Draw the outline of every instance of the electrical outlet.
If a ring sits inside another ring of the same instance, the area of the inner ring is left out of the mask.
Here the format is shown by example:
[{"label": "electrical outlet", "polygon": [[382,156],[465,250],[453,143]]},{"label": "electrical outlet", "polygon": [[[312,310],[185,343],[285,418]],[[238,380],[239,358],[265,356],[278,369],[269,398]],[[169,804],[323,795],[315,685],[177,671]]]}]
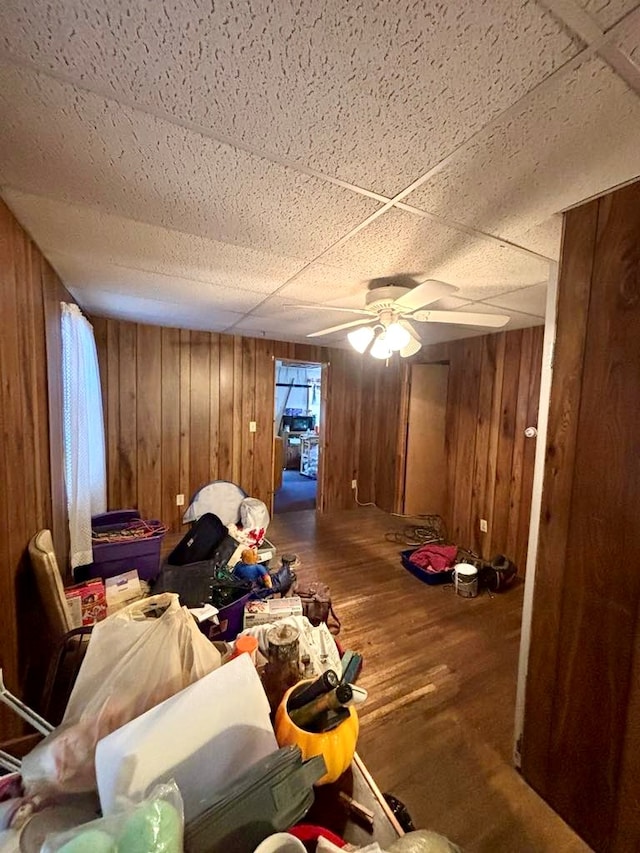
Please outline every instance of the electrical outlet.
[{"label": "electrical outlet", "polygon": [[185,502],[185,498],[184,494],[179,494],[177,495],[176,496],[176,506],[183,506]]},{"label": "electrical outlet", "polygon": [[352,478],[351,485],[352,490],[356,490],[357,488],[357,480]]},{"label": "electrical outlet", "polygon": [[249,432],[251,433],[255,433],[257,429],[257,425],[256,421],[250,421],[249,424]]},{"label": "electrical outlet", "polygon": [[483,534],[488,532],[488,524],[486,519],[480,519],[480,530]]}]

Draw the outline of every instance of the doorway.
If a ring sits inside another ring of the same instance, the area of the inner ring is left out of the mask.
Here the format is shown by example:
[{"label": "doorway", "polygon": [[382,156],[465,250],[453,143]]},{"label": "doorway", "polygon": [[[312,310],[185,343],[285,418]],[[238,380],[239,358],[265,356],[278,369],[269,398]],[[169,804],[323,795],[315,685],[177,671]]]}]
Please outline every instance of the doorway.
[{"label": "doorway", "polygon": [[322,367],[321,363],[275,360],[274,431],[273,513],[282,513],[316,508],[321,447],[320,436],[322,409]]},{"label": "doorway", "polygon": [[449,365],[437,364],[411,364],[407,426],[403,514],[416,516],[432,514],[443,515],[446,477],[445,440],[445,426]]}]

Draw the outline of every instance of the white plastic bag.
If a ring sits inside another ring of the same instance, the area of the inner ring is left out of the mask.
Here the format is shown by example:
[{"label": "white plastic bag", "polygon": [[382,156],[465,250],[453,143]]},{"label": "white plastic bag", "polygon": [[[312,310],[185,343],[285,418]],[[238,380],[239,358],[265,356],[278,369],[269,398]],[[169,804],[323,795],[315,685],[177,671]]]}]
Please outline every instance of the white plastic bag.
[{"label": "white plastic bag", "polygon": [[240,503],[240,521],[242,528],[246,531],[262,531],[262,539],[269,525],[270,519],[269,513],[265,503],[260,500],[255,498],[247,497]]},{"label": "white plastic bag", "polygon": [[122,809],[116,814],[87,823],[65,832],[47,835],[40,853],[183,853],[184,821],[182,799],[176,783],[172,781],[155,787],[149,796],[136,804],[125,802]]},{"label": "white plastic bag", "polygon": [[198,629],[189,611],[180,606],[177,595],[165,593],[129,605],[95,626],[61,725],[23,759],[22,774],[27,793],[83,792],[96,790],[95,763],[95,747],[99,740],[213,670],[220,665],[220,654]]}]

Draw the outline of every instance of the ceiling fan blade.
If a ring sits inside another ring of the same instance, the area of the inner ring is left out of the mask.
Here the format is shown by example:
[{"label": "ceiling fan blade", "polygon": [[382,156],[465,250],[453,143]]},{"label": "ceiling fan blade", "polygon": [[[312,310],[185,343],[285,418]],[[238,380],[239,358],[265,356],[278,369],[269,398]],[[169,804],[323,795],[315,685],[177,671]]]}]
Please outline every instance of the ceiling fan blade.
[{"label": "ceiling fan blade", "polygon": [[510,317],[506,315],[469,312],[427,310],[425,311],[418,311],[410,315],[410,319],[420,322],[429,322],[460,325],[478,326],[494,328],[500,328],[506,325],[509,321]]},{"label": "ceiling fan blade", "polygon": [[307,309],[351,313],[376,317],[377,313],[368,309],[356,309],[352,308],[323,305],[302,304],[296,303],[289,303],[284,305],[285,308],[290,308]]},{"label": "ceiling fan blade", "polygon": [[438,300],[445,296],[450,295],[458,290],[458,288],[446,283],[434,280],[427,280],[400,297],[393,303],[392,307],[407,312],[413,311]]},{"label": "ceiling fan blade", "polygon": [[346,329],[370,323],[371,321],[369,317],[357,320],[356,320],[317,331],[306,335],[306,337],[312,338],[322,336]]}]

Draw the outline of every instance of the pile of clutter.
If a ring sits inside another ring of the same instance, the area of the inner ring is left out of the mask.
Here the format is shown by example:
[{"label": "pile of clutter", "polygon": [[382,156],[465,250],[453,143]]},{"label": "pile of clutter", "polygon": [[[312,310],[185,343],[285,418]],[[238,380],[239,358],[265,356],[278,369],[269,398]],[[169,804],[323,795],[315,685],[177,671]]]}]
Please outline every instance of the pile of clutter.
[{"label": "pile of clutter", "polygon": [[[154,569],[148,550],[138,568],[114,574],[124,563],[110,547],[100,580],[89,575],[68,596],[78,621],[94,624],[60,724],[54,727],[9,692],[0,679],[0,699],[44,736],[21,761],[2,752],[0,759],[0,853],[244,853],[314,849],[341,839],[321,831],[306,848],[290,847],[307,831],[300,823],[314,802],[314,786],[336,783],[353,761],[359,732],[358,707],[367,700],[367,692],[356,683],[363,663],[360,653],[340,647],[329,624],[333,611],[328,588],[318,582],[296,596],[296,555],[283,555],[279,568],[268,568],[276,549],[266,538],[269,517],[265,507],[230,484],[217,484],[213,514],[210,487],[197,496],[187,512],[194,524],[161,568]],[[351,810],[359,806],[341,789],[339,801]],[[439,851],[439,847],[421,846],[406,850]]]}]

